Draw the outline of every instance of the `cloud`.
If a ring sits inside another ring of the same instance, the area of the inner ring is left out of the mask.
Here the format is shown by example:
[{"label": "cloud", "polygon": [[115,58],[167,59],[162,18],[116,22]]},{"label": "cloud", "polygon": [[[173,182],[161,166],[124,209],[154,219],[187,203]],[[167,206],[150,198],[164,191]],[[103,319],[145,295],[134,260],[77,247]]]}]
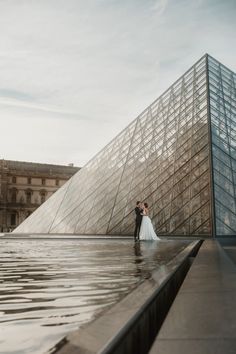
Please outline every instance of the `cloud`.
[{"label": "cloud", "polygon": [[[41,113],[43,112],[48,113],[52,113],[51,117],[53,118],[60,119],[60,118],[73,119],[79,120],[80,119],[89,119],[89,117],[83,117],[83,118],[77,113],[75,113],[63,110],[61,109],[60,111],[57,107],[53,107],[42,105],[38,105],[25,97],[17,95],[15,99],[13,95],[7,96],[9,95],[4,95],[1,96],[1,92],[0,95],[0,103],[1,105],[5,105],[11,107],[16,107],[20,110],[22,108],[24,108],[28,110],[31,114],[35,114],[34,112],[40,111]],[[44,118],[45,117],[43,115],[42,118]],[[46,119],[48,117],[46,116],[45,116]]]},{"label": "cloud", "polygon": [[156,14],[161,15],[162,15],[166,8],[168,4],[168,0],[158,0],[154,1],[154,3],[152,7],[152,10],[155,11]]},{"label": "cloud", "polygon": [[30,101],[34,100],[34,97],[31,95],[24,92],[19,91],[10,89],[0,89],[0,97],[12,98],[17,100],[24,101]]},{"label": "cloud", "polygon": [[[166,89],[196,61],[207,51],[235,71],[235,58],[236,50],[233,45],[236,24],[233,17],[236,9],[235,1],[229,0],[223,2],[218,0],[191,1],[183,0],[128,0],[124,1],[106,0],[12,0],[0,2],[0,73],[1,79],[0,102],[0,114],[4,119],[4,130],[10,132],[11,139],[0,141],[0,147],[3,157],[8,158],[27,159],[62,163],[68,159],[62,151],[62,148],[77,160],[79,165],[84,164],[89,159]],[[34,135],[40,136],[40,140],[32,139],[30,149],[28,142],[29,138],[28,125]],[[61,150],[57,140],[63,136],[64,141]],[[46,150],[39,149],[45,140]],[[69,137],[70,127],[73,127],[73,135]],[[17,142],[17,148],[13,145],[12,141]],[[63,131],[69,132],[64,138]]]}]

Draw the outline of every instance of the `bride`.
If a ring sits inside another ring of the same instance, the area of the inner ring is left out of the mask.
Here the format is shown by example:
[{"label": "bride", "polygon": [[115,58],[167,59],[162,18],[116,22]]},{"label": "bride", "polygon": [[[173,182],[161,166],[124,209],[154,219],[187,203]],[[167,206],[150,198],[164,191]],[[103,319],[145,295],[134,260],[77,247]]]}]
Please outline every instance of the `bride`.
[{"label": "bride", "polygon": [[156,234],[153,227],[150,217],[148,216],[149,212],[148,205],[149,204],[145,203],[144,204],[142,215],[142,220],[139,237],[140,240],[160,240],[160,239]]}]

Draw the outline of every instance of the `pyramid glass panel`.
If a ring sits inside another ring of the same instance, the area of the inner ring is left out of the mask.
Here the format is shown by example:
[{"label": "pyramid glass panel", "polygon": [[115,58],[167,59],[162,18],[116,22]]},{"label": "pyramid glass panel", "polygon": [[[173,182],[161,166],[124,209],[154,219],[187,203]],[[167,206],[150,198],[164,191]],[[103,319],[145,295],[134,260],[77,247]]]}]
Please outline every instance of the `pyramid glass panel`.
[{"label": "pyramid glass panel", "polygon": [[236,75],[209,56],[205,55],[142,113],[125,129],[92,159],[57,192],[34,213],[17,228],[15,232],[98,234],[121,235],[131,235],[134,230],[134,208],[137,200],[147,201],[150,207],[152,222],[159,235],[189,235],[196,236],[233,235],[236,231],[236,207],[235,198],[236,168]]},{"label": "pyramid glass panel", "polygon": [[213,190],[214,195],[215,225],[215,232],[217,236],[226,235],[235,235],[236,233],[236,147],[236,75],[231,71],[210,56],[208,61],[209,75],[210,111],[211,127],[213,178],[214,183]]}]

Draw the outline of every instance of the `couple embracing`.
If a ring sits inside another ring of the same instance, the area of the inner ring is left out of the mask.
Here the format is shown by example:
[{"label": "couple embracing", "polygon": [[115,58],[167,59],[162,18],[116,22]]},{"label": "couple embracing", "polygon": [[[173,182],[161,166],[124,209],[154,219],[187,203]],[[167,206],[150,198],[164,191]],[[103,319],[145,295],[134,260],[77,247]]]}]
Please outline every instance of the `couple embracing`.
[{"label": "couple embracing", "polygon": [[139,201],[137,201],[135,209],[136,216],[135,225],[135,230],[134,235],[135,241],[138,240],[160,240],[160,239],[156,234],[153,227],[151,220],[148,215],[149,213],[148,204],[146,203],[142,203]]}]

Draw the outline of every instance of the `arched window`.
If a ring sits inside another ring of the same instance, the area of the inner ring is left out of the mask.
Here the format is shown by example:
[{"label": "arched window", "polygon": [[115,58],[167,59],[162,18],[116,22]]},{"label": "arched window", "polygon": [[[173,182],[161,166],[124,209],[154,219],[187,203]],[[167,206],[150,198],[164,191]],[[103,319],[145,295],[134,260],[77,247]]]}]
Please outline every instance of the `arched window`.
[{"label": "arched window", "polygon": [[27,183],[30,184],[31,184],[31,177],[28,177],[27,179]]},{"label": "arched window", "polygon": [[16,176],[12,176],[12,183],[14,183],[15,185],[16,181]]},{"label": "arched window", "polygon": [[14,187],[11,191],[11,201],[12,203],[16,203],[17,199],[17,189],[15,188]]},{"label": "arched window", "polygon": [[42,178],[42,185],[45,185],[45,178]]},{"label": "arched window", "polygon": [[26,202],[27,204],[31,204],[31,201],[32,191],[29,189],[25,191],[26,197]]},{"label": "arched window", "polygon": [[11,226],[16,226],[17,224],[17,213],[16,212],[12,212],[10,216],[10,222]]},{"label": "arched window", "polygon": [[46,198],[46,196],[47,192],[45,190],[41,190],[40,193],[41,200],[41,204],[45,202]]}]

